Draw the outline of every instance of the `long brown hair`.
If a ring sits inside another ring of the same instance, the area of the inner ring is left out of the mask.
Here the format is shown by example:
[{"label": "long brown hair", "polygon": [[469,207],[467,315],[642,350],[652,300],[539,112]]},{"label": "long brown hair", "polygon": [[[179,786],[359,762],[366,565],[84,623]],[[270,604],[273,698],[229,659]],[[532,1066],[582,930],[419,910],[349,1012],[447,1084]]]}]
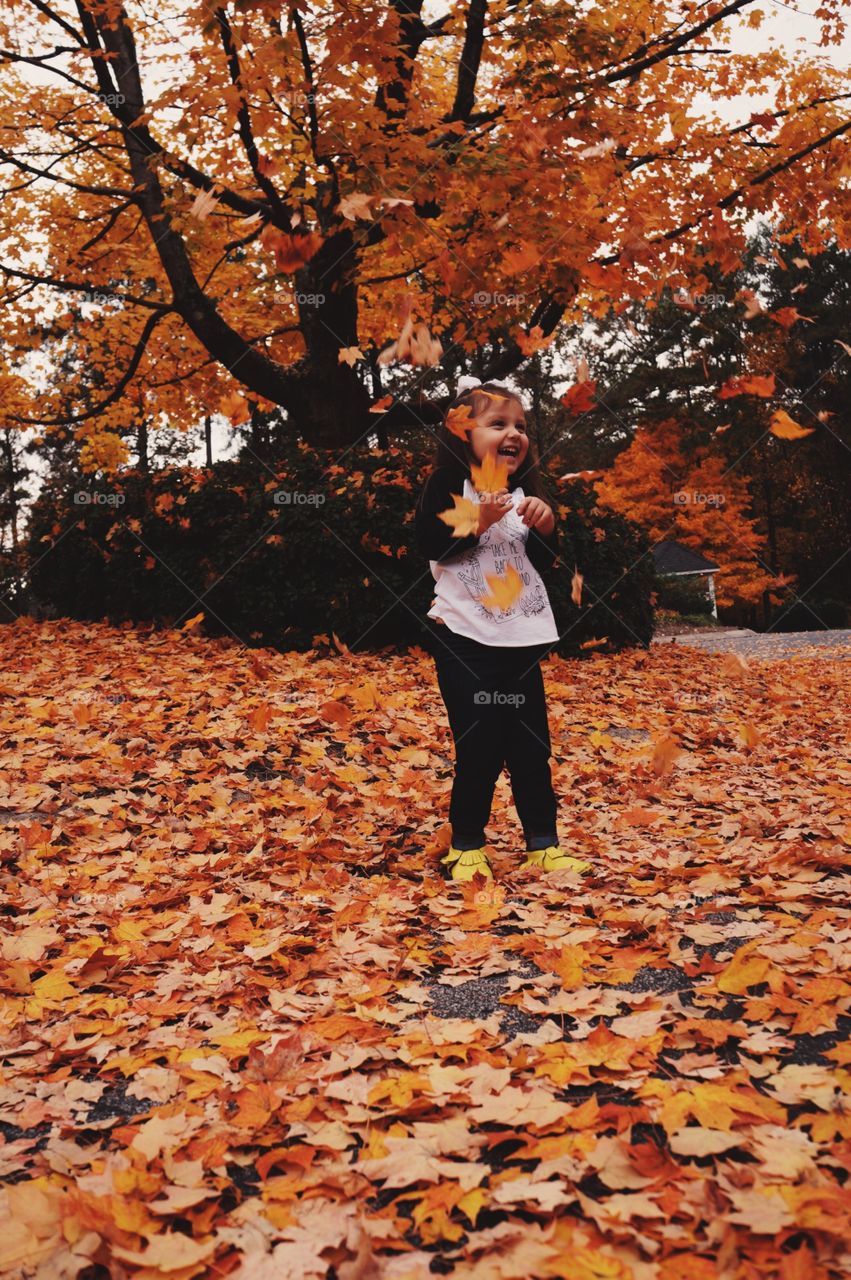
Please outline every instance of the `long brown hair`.
[{"label": "long brown hair", "polygon": [[[439,467],[448,468],[459,487],[457,491],[462,494],[464,480],[471,478],[471,465],[478,462],[473,452],[468,433],[463,440],[448,430],[447,421],[450,412],[463,406],[468,406],[473,417],[484,411],[490,402],[486,392],[504,399],[514,400],[523,407],[519,397],[501,386],[487,382],[466,390],[452,400],[437,433],[437,444],[432,463],[432,472]],[[517,471],[507,479],[509,491],[522,485],[525,495],[538,497],[549,503],[552,501],[543,484],[537,448],[530,434],[526,456]]]}]

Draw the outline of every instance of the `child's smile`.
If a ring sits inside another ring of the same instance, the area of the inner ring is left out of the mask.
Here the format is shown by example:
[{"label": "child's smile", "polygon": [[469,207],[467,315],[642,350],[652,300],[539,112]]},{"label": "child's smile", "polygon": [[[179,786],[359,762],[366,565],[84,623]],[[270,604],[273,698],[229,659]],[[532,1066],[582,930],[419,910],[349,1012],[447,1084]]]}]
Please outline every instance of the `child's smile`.
[{"label": "child's smile", "polygon": [[470,444],[476,459],[481,462],[487,453],[493,453],[507,466],[508,474],[514,474],[522,464],[527,454],[529,445],[524,409],[516,400],[508,399],[493,401],[475,418],[476,426],[470,431]]}]

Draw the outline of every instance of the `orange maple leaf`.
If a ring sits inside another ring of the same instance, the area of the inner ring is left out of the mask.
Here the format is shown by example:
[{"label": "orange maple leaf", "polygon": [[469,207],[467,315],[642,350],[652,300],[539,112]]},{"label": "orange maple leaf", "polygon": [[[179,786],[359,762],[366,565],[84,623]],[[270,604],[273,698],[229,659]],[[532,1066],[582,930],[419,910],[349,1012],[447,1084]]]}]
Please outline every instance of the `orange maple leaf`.
[{"label": "orange maple leaf", "polygon": [[749,375],[735,376],[728,379],[716,393],[718,399],[725,399],[743,394],[750,394],[765,398],[772,396],[775,391],[775,374],[765,375]]},{"label": "orange maple leaf", "polygon": [[772,414],[769,430],[776,437],[787,440],[794,440],[803,438],[815,432],[816,428],[804,428],[794,420],[783,410],[779,409]]},{"label": "orange maple leaf", "polygon": [[595,403],[594,393],[597,385],[595,380],[589,379],[573,384],[560,398],[560,402],[571,414],[578,414],[583,413],[593,408]]}]

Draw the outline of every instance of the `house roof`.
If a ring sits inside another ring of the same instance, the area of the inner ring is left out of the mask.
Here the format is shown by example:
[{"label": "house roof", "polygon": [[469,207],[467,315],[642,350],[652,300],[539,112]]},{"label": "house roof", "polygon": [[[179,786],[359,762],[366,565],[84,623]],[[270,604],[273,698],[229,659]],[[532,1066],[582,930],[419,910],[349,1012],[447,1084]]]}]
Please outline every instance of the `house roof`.
[{"label": "house roof", "polygon": [[665,540],[654,544],[653,553],[656,571],[662,575],[670,574],[708,572],[720,570],[720,566],[699,553],[679,542],[671,540]]}]

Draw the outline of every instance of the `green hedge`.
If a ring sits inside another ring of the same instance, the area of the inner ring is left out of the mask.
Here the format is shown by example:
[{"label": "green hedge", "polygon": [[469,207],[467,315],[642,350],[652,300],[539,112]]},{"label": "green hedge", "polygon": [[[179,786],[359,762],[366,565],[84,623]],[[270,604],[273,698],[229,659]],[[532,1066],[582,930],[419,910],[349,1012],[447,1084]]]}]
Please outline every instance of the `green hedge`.
[{"label": "green hedge", "polygon": [[[291,649],[309,649],[318,635],[336,635],[354,650],[423,643],[422,619],[432,602],[433,577],[414,540],[414,506],[430,461],[430,447],[353,450],[335,465],[307,446],[293,444],[266,466],[249,455],[205,469],[170,468],[146,474],[127,468],[109,482],[84,482],[58,493],[47,485],[32,508],[28,547],[31,611],[83,620],[151,622],[163,626],[180,626],[203,610],[206,635],[236,635],[241,641]],[[578,653],[583,642],[607,636],[611,648],[649,643],[652,632],[652,555],[638,528],[610,511],[594,509],[594,493],[579,481],[552,487],[561,518],[562,563],[546,577],[565,656]],[[574,565],[585,577],[580,609],[570,598]],[[94,501],[74,500],[77,493],[88,494]],[[275,501],[275,494],[289,494],[289,501]]]}]

